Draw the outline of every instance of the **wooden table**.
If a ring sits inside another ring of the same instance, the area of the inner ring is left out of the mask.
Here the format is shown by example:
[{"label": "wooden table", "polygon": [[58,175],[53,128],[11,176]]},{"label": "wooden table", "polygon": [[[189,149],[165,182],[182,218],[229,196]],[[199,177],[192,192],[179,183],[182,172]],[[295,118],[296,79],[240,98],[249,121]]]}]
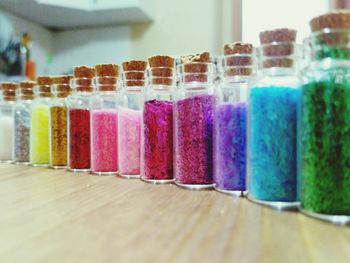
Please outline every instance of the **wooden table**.
[{"label": "wooden table", "polygon": [[315,220],[295,212],[279,212],[253,204],[242,198],[236,198],[213,191],[188,191],[172,185],[155,185],[147,184],[135,179],[129,180],[110,176],[102,177],[85,174],[75,174],[43,168],[35,168],[5,164],[0,164],[0,262],[12,263],[17,262],[183,262],[315,262],[350,262],[350,229]]}]

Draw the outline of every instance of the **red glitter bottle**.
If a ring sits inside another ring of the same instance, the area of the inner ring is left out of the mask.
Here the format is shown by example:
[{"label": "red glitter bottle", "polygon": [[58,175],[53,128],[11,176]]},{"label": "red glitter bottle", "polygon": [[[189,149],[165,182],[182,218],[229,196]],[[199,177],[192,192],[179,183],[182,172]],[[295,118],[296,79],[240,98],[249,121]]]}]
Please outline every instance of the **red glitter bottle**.
[{"label": "red glitter bottle", "polygon": [[90,171],[90,157],[91,153],[90,146],[90,115],[89,102],[91,94],[93,90],[93,79],[95,75],[95,69],[84,66],[80,66],[74,68],[74,76],[73,83],[75,92],[69,97],[68,132],[68,170],[76,172],[81,172]]}]

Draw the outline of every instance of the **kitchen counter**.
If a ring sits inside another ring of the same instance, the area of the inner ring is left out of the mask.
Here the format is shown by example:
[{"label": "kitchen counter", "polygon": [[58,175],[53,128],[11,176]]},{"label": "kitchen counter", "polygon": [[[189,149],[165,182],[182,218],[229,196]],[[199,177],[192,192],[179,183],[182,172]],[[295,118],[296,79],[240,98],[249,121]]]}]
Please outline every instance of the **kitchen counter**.
[{"label": "kitchen counter", "polygon": [[350,262],[350,227],[342,227],[316,220],[295,212],[278,212],[252,203],[243,198],[236,198],[213,191],[191,191],[182,189],[172,185],[156,185],[148,184],[136,179],[123,179],[112,176],[95,176],[87,174],[75,174],[60,170],[0,164],[0,262],[85,262],[254,262]]}]

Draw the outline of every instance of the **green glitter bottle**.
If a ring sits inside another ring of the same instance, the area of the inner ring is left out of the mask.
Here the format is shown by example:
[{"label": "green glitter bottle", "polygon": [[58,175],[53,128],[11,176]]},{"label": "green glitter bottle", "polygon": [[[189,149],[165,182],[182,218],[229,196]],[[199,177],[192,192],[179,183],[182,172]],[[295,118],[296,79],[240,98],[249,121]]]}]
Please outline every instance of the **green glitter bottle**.
[{"label": "green glitter bottle", "polygon": [[298,169],[300,189],[301,209],[306,214],[317,218],[343,224],[350,223],[350,81],[349,77],[350,71],[350,12],[342,11],[328,14],[314,18],[310,22],[312,34],[309,40],[309,51],[310,63],[305,72],[299,111],[299,122],[298,143],[300,156],[298,160]]}]

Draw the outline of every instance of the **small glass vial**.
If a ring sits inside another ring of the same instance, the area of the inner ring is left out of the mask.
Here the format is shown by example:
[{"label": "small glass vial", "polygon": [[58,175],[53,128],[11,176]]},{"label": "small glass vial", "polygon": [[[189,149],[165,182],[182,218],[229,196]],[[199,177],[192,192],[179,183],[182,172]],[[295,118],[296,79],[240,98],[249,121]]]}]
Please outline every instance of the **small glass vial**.
[{"label": "small glass vial", "polygon": [[312,34],[306,43],[308,48],[309,65],[303,72],[303,82],[299,112],[300,113],[298,129],[299,163],[298,168],[300,183],[300,199],[302,212],[310,216],[340,224],[350,224],[350,218],[350,105],[350,82],[349,78],[350,72],[350,12],[336,11],[331,13],[313,18],[310,23]]},{"label": "small glass vial", "polygon": [[31,114],[30,137],[30,165],[35,166],[49,166],[49,159],[50,155],[49,150],[49,125],[50,105],[52,97],[52,93],[51,89],[52,81],[51,77],[45,76],[41,76],[37,78],[37,84],[34,89],[36,99],[31,103]]},{"label": "small glass vial", "polygon": [[180,85],[174,92],[174,143],[175,151],[174,155],[175,183],[179,186],[190,189],[209,189],[213,188],[213,175],[212,154],[213,144],[212,140],[213,134],[213,117],[215,104],[214,87],[213,81],[215,76],[215,68],[213,63],[210,63],[210,56],[208,52],[196,55],[190,55],[185,57],[181,57],[181,62],[178,66],[178,71],[180,79]]},{"label": "small glass vial", "polygon": [[71,94],[72,90],[70,84],[72,76],[68,75],[64,75],[60,76],[56,76],[52,78],[53,85],[52,86],[54,97],[52,100],[50,107],[50,167],[54,169],[63,169],[67,168],[67,154],[68,150],[67,147],[68,143],[67,128],[68,122],[67,97]]},{"label": "small glass vial", "polygon": [[144,93],[143,121],[142,130],[141,169],[141,179],[147,182],[154,183],[170,183],[174,181],[173,172],[173,105],[172,98],[173,88],[175,84],[174,77],[174,58],[167,56],[154,56],[148,59],[149,66],[148,73],[149,84]]},{"label": "small glass vial", "polygon": [[91,163],[90,128],[90,100],[93,90],[93,79],[95,76],[95,70],[96,69],[84,66],[79,66],[74,68],[73,89],[73,94],[68,99],[68,170],[75,172],[86,172],[90,171]]},{"label": "small glass vial", "polygon": [[0,111],[0,162],[5,163],[12,163],[12,158],[14,130],[14,124],[13,111],[16,99],[16,90],[19,84],[9,82],[1,83]]},{"label": "small glass vial", "polygon": [[251,44],[245,44],[238,42],[225,45],[224,50],[224,55],[222,58],[221,68],[222,80],[216,92],[217,98],[214,115],[214,125],[213,140],[214,148],[213,152],[214,170],[214,188],[221,192],[233,194],[239,196],[244,196],[246,193],[246,154],[247,150],[246,142],[247,120],[247,98],[248,84],[251,78],[252,68],[252,56],[253,48]]},{"label": "small glass vial", "polygon": [[295,44],[296,31],[289,29],[277,29],[260,33],[261,46],[258,50],[259,69],[249,89],[248,130],[248,198],[257,203],[269,206],[278,210],[291,209],[296,209],[298,205],[297,198],[297,145],[296,141],[297,123],[297,102],[300,83],[297,73],[296,56],[297,48]]},{"label": "small glass vial", "polygon": [[117,89],[118,81],[119,69],[118,65],[110,64],[95,65],[96,76],[95,81],[95,92],[91,99],[90,109],[91,107],[91,172],[100,175],[110,175],[117,174],[118,170],[118,165],[117,140],[118,136],[117,132],[118,118],[118,101],[119,101]]},{"label": "small glass vial", "polygon": [[24,81],[19,83],[19,87],[17,90],[17,101],[14,107],[14,132],[13,151],[13,155],[12,159],[15,164],[29,164],[30,144],[30,128],[31,118],[30,120],[31,105],[34,98],[34,90],[35,82],[29,81]]},{"label": "small glass vial", "polygon": [[118,163],[119,175],[126,178],[140,178],[140,173],[141,125],[143,102],[143,96],[142,92],[145,85],[145,74],[147,63],[146,61],[134,60],[122,63],[123,69],[123,89],[121,95],[121,103],[119,108],[118,125]]}]

